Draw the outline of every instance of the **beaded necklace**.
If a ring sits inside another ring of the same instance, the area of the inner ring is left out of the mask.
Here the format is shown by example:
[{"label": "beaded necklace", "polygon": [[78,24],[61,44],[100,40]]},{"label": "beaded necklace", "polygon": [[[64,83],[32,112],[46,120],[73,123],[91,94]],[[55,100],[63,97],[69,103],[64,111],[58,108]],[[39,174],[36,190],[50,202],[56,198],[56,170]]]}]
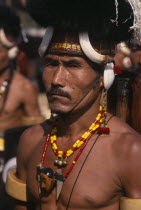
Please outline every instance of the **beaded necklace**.
[{"label": "beaded necklace", "polygon": [[11,79],[6,79],[2,84],[0,88],[0,98],[3,96],[9,84],[10,80]]},{"label": "beaded necklace", "polygon": [[[52,123],[51,127],[51,131],[47,136],[43,152],[40,163],[37,166],[37,179],[38,183],[39,195],[41,197],[48,196],[54,188],[56,185],[56,180],[57,182],[57,187],[59,190],[59,192],[57,192],[57,200],[60,193],[63,183],[69,175],[77,161],[87,144],[92,135],[93,135],[103,123],[105,120],[105,112],[103,106],[100,105],[99,109],[98,114],[95,120],[91,125],[87,131],[80,137],[76,141],[73,145],[72,148],[66,151],[60,151],[58,148],[56,140],[57,139],[56,134],[57,129],[56,128],[54,123]],[[55,165],[57,165],[59,169],[55,172],[50,168],[44,168],[43,165],[49,142],[50,140],[51,142],[52,149],[57,158],[58,159],[54,161]],[[71,156],[79,147],[80,149],[78,153],[72,162],[69,168],[65,174],[64,176],[62,173],[60,167],[65,166],[66,166],[66,158]]]},{"label": "beaded necklace", "polygon": [[52,149],[54,153],[57,157],[58,158],[54,161],[55,165],[60,166],[66,166],[67,164],[67,160],[66,162],[67,157],[70,157],[74,152],[75,151],[83,145],[85,145],[85,141],[86,143],[88,138],[89,139],[92,135],[98,128],[102,123],[104,119],[102,117],[104,112],[103,111],[103,107],[100,105],[99,109],[98,114],[95,120],[88,129],[83,135],[79,137],[73,145],[72,148],[66,151],[62,151],[58,149],[57,142],[57,138],[56,134],[57,130],[56,128],[52,129],[50,138],[51,142]]}]

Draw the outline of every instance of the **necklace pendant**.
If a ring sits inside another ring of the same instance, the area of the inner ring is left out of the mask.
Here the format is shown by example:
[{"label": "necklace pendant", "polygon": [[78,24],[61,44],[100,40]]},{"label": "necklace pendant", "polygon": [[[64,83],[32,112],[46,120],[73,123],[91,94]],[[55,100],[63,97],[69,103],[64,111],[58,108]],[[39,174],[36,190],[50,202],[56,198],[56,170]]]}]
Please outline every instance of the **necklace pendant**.
[{"label": "necklace pendant", "polygon": [[64,179],[64,180],[61,180],[57,179],[56,191],[57,191],[56,195],[56,199],[57,201],[59,197],[62,190],[63,185],[63,181],[65,180],[63,176],[62,173],[62,169],[57,169],[56,174]]},{"label": "necklace pendant", "polygon": [[67,156],[65,159],[61,158],[62,159],[58,158],[54,161],[54,163],[55,165],[59,167],[65,167],[67,164]]},{"label": "necklace pendant", "polygon": [[54,188],[56,184],[56,181],[54,177],[54,173],[52,169],[50,168],[37,168],[37,176],[38,186],[40,199],[42,197],[46,197],[51,193]]}]

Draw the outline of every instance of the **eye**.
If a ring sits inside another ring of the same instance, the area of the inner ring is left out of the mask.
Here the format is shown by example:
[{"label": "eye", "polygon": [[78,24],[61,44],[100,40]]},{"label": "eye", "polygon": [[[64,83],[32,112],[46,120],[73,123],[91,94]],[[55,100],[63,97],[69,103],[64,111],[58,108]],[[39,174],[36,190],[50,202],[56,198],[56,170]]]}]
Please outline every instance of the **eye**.
[{"label": "eye", "polygon": [[68,65],[68,67],[76,68],[79,67],[75,64],[72,64]]},{"label": "eye", "polygon": [[72,69],[76,68],[80,68],[82,67],[78,64],[74,63],[69,63],[65,65],[67,66],[65,67],[70,68],[74,68]]},{"label": "eye", "polygon": [[57,66],[53,63],[45,63],[45,66],[48,67]]},{"label": "eye", "polygon": [[44,61],[44,66],[47,67],[54,67],[58,66],[58,62],[54,61]]}]

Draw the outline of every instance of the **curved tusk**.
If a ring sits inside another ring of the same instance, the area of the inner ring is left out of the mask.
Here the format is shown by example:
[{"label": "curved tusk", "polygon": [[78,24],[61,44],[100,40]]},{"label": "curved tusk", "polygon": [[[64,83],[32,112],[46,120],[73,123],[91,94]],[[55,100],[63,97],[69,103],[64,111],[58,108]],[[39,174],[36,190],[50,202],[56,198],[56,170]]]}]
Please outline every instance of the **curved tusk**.
[{"label": "curved tusk", "polygon": [[12,47],[10,50],[9,48],[8,55],[9,59],[13,59],[16,58],[17,54],[18,55],[19,50],[17,46]]},{"label": "curved tusk", "polygon": [[129,56],[131,52],[129,48],[128,47],[125,42],[122,42],[116,45],[118,46],[116,47],[118,51],[120,51],[124,54],[128,56]]},{"label": "curved tusk", "polygon": [[87,32],[82,32],[80,33],[79,34],[79,40],[81,47],[83,51],[90,60],[96,63],[102,63],[106,61],[107,57],[107,56],[99,54],[99,53],[95,51],[90,42],[89,37]]},{"label": "curved tusk", "polygon": [[114,81],[115,77],[114,70],[113,71],[114,64],[112,63],[107,63],[105,67],[104,74],[104,88],[107,90],[110,88]]},{"label": "curved tusk", "polygon": [[14,46],[16,44],[14,43],[9,41],[7,38],[3,29],[1,29],[0,32],[0,40],[2,44],[6,47],[10,48]]},{"label": "curved tusk", "polygon": [[48,26],[47,28],[44,36],[38,50],[40,56],[43,57],[49,45],[52,38],[54,29],[53,28],[52,26]]}]

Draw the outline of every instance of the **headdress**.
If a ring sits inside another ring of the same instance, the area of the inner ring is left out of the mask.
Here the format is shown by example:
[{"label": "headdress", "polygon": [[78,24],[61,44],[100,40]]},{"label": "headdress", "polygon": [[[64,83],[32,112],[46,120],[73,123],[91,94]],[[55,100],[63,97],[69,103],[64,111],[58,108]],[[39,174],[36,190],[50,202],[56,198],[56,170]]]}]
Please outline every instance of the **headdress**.
[{"label": "headdress", "polygon": [[0,41],[2,45],[8,49],[8,55],[10,59],[12,59],[16,57],[18,52],[18,49],[16,45],[17,45],[17,41],[20,35],[21,30],[20,21],[19,17],[17,15],[14,10],[4,5],[0,5]]},{"label": "headdress", "polygon": [[115,45],[119,43],[118,47],[125,52],[127,49],[125,42],[130,39],[134,36],[139,37],[141,33],[140,27],[141,23],[141,17],[139,8],[141,8],[141,4],[140,0],[94,0],[88,0],[90,1],[82,0],[68,0],[70,1],[62,0],[27,0],[27,6],[28,10],[32,17],[41,25],[47,28],[44,37],[40,46],[39,51],[40,56],[44,56],[45,52],[47,51],[54,53],[64,53],[77,55],[80,54],[84,54],[92,61],[99,64],[105,64],[104,79],[104,83],[105,89],[109,88],[113,82],[115,76],[113,69],[114,63],[109,61],[109,56],[113,55],[115,49]]}]

